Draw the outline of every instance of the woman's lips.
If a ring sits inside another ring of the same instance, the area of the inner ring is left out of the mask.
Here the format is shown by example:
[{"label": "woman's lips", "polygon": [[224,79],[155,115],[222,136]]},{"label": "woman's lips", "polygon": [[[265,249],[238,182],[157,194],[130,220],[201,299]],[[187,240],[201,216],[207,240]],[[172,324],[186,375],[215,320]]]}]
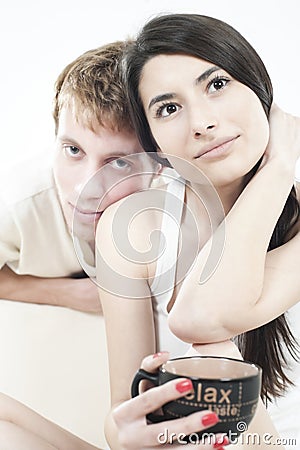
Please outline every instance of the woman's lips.
[{"label": "woman's lips", "polygon": [[229,137],[218,139],[203,147],[199,153],[196,157],[196,159],[201,158],[209,159],[210,158],[214,158],[222,155],[226,153],[239,136],[235,136],[233,137]]}]

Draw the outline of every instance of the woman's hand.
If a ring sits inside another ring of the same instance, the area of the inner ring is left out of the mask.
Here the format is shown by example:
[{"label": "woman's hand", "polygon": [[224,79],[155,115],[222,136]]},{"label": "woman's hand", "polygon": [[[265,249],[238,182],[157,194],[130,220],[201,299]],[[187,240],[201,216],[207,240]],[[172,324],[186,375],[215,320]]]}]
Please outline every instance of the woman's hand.
[{"label": "woman's hand", "polygon": [[[116,407],[113,413],[113,418],[117,426],[119,433],[119,440],[122,450],[151,450],[161,446],[175,450],[182,449],[182,444],[187,449],[199,449],[203,450],[216,449],[222,450],[223,446],[228,444],[228,438],[216,434],[215,440],[207,441],[198,445],[194,444],[187,444],[182,441],[183,435],[187,435],[207,429],[217,423],[218,419],[215,413],[208,411],[197,412],[186,417],[169,421],[162,422],[155,424],[148,424],[146,417],[148,413],[153,412],[169,401],[182,397],[192,390],[192,385],[189,379],[182,378],[178,378],[158,387],[151,388],[134,398],[127,401]],[[155,372],[161,364],[167,361],[169,354],[166,352],[162,352],[146,357],[143,361],[141,367],[150,372]]]},{"label": "woman's hand", "polygon": [[264,155],[262,166],[270,160],[274,158],[279,158],[282,163],[286,165],[288,169],[294,171],[296,163],[300,155],[300,118],[287,113],[281,109],[274,103],[271,108],[269,119],[270,129],[270,133],[269,142]]}]

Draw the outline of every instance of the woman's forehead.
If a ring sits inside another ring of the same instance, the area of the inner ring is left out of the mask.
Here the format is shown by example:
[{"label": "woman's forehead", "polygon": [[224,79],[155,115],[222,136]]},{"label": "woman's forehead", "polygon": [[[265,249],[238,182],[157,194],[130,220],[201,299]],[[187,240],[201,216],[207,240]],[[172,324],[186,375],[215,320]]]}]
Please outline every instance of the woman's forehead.
[{"label": "woman's forehead", "polygon": [[177,54],[167,55],[164,54],[155,56],[149,60],[147,62],[143,68],[140,79],[140,95],[147,94],[149,89],[152,93],[157,91],[157,95],[177,85],[181,85],[185,81],[191,84],[197,84],[208,78],[212,73],[220,69],[220,67],[210,62],[193,56]]}]

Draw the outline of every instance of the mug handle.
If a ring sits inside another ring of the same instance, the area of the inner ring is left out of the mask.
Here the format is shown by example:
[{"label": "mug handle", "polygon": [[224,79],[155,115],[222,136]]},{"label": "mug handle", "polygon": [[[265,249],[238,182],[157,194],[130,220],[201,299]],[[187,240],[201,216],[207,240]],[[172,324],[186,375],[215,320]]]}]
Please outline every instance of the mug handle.
[{"label": "mug handle", "polygon": [[[142,380],[147,380],[151,382],[156,386],[158,386],[158,373],[151,373],[142,369],[139,369],[135,375],[131,386],[131,397],[135,397],[139,395],[139,385]],[[147,419],[154,423],[160,422],[166,419],[163,417],[165,416],[156,414],[150,413],[146,415]]]}]

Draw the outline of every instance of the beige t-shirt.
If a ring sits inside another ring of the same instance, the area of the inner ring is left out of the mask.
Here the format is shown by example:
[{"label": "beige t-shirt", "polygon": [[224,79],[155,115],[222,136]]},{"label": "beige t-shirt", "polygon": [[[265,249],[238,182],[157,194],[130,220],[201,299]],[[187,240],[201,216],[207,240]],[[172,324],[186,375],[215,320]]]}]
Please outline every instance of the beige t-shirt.
[{"label": "beige t-shirt", "polygon": [[43,161],[40,157],[29,160],[14,167],[7,173],[1,174],[0,187],[0,268],[6,264],[15,272],[19,274],[28,274],[43,277],[60,277],[69,276],[83,271],[78,261],[73,244],[72,237],[66,225],[55,186],[51,166],[51,161]]}]

